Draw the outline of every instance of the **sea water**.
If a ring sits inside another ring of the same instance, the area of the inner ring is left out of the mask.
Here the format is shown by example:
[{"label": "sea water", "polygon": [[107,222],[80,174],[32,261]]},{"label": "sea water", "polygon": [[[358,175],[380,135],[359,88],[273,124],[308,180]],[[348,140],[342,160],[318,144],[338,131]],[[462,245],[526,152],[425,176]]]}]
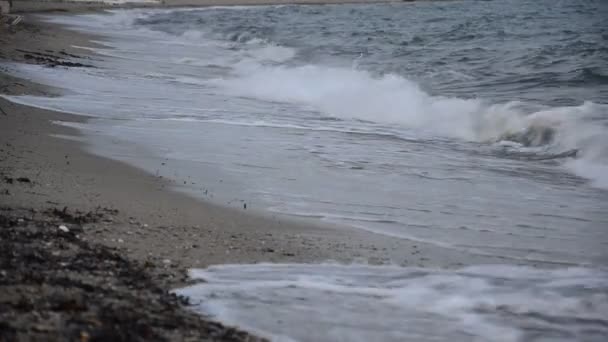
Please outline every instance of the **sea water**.
[{"label": "sea water", "polygon": [[[29,96],[9,97],[13,101],[92,116],[86,124],[71,124],[86,133],[94,152],[138,166],[154,174],[172,179],[181,191],[224,204],[310,218],[400,238],[416,240],[474,253],[498,256],[510,264],[534,262],[586,268],[575,272],[590,272],[601,279],[608,257],[608,58],[607,4],[603,1],[449,1],[362,5],[226,7],[187,9],[114,10],[103,13],[44,17],[100,37],[90,68],[57,68],[4,63],[3,68],[20,76],[66,89],[63,96],[50,98]],[[537,279],[560,279],[562,273],[517,269],[505,276],[506,287],[492,285],[489,293],[506,293],[533,299]],[[408,269],[393,271],[418,274],[416,284],[422,284],[434,277],[448,277],[447,288],[478,279],[467,271],[419,271]],[[515,339],[531,335],[521,326],[555,312],[555,306],[546,310],[512,318]],[[581,291],[557,293],[545,302],[572,299],[586,303],[587,295],[607,293],[605,288],[587,294],[584,280],[574,286]],[[227,313],[267,309],[265,284],[251,304],[235,309],[227,298],[224,307]],[[304,304],[287,295],[282,305],[308,305],[321,299],[316,291],[303,290]],[[299,266],[278,275],[306,275],[330,272],[321,264],[316,271]],[[502,319],[514,309],[497,301],[494,308],[507,306],[506,312],[491,312],[491,320]],[[598,324],[581,333],[564,337],[596,336]],[[398,304],[395,311],[410,318],[412,307]],[[479,277],[491,282],[493,269],[481,268]],[[267,321],[250,328],[278,332]],[[347,280],[356,269],[351,266],[338,269]],[[363,268],[368,277],[392,270]],[[579,323],[580,312],[559,319]],[[264,266],[239,266],[238,274]],[[456,328],[462,339],[477,335]],[[374,297],[354,295],[354,299],[373,302]],[[522,281],[520,293],[507,284]],[[233,291],[247,291],[249,284],[243,280],[243,285]],[[437,297],[447,300],[448,293],[438,290]],[[371,283],[359,284],[364,288],[386,285]],[[333,286],[335,278],[318,280]],[[215,288],[211,281],[201,293]],[[486,309],[470,304],[473,312]]]},{"label": "sea water", "polygon": [[203,283],[179,290],[178,294],[188,296],[194,307],[212,318],[243,327],[276,341],[396,341],[604,341],[608,335],[608,273],[579,268],[552,270],[541,270],[519,266],[477,266],[448,271],[386,266],[347,265],[262,264],[249,266],[237,265],[224,265],[191,272],[192,278],[206,280]]}]

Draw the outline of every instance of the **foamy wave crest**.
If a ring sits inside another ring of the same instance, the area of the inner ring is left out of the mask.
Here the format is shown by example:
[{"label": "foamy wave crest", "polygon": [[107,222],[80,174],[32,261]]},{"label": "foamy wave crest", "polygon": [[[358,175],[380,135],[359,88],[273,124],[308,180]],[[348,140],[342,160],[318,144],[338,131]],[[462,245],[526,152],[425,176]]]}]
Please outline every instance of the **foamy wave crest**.
[{"label": "foamy wave crest", "polygon": [[398,75],[390,74],[376,77],[365,71],[345,68],[336,68],[313,65],[295,67],[277,66],[264,66],[254,63],[244,63],[237,66],[237,77],[215,82],[231,93],[266,100],[294,103],[311,107],[327,115],[344,119],[355,119],[395,125],[421,133],[462,139],[470,141],[493,143],[506,141],[518,148],[542,147],[542,152],[559,157],[578,157],[603,167],[608,167],[608,106],[589,102],[573,107],[549,107],[533,112],[521,110],[522,104],[517,102],[493,104],[477,99],[465,99],[430,95],[413,82]]},{"label": "foamy wave crest", "polygon": [[240,325],[278,341],[460,341],[517,341],[547,338],[554,341],[571,341],[575,340],[600,341],[608,331],[608,298],[606,294],[608,277],[605,271],[580,268],[556,270],[543,270],[526,267],[493,265],[470,267],[457,270],[437,270],[388,266],[348,265],[261,264],[257,265],[223,265],[190,272],[192,276],[206,282],[177,291],[193,300],[201,312],[230,324]]}]

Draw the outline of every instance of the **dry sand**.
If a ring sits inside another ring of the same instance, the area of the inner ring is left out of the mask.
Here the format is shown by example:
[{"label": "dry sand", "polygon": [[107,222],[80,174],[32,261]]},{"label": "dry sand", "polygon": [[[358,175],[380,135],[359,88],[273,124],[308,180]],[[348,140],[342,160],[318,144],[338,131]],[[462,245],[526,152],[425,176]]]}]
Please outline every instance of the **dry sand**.
[{"label": "dry sand", "polygon": [[[99,157],[86,152],[81,133],[74,129],[54,124],[55,121],[83,122],[85,117],[17,105],[0,97],[0,213],[4,218],[4,229],[13,229],[2,238],[9,239],[9,245],[16,248],[10,239],[17,239],[24,234],[20,229],[56,229],[61,224],[78,233],[76,238],[84,245],[116,252],[135,268],[142,267],[151,284],[166,291],[187,282],[186,269],[221,263],[359,261],[374,263],[394,263],[402,265],[452,267],[470,264],[506,262],[498,258],[479,256],[427,244],[370,233],[360,230],[257,214],[204,202],[173,191],[167,181],[122,163]],[[62,67],[82,67],[88,65],[91,58],[102,58],[71,46],[92,46],[87,36],[53,25],[38,22],[31,16],[27,16],[25,22],[14,30],[0,29],[0,59]],[[56,96],[61,91],[4,74],[0,69],[0,94],[30,94]],[[27,258],[11,264],[9,255],[0,260],[3,269],[13,264],[13,271],[26,271],[29,262]],[[61,237],[55,233],[42,235],[46,242],[35,248],[54,249],[53,240]],[[8,287],[21,288],[14,280],[0,279],[0,294]],[[63,325],[45,322],[57,331]],[[22,334],[27,341],[30,329]],[[96,219],[74,219],[74,217],[92,217]],[[86,273],[87,269],[79,269],[76,274]],[[63,313],[64,322],[71,313]],[[165,338],[176,339],[171,335],[161,335]],[[0,308],[5,298],[0,296]],[[179,306],[176,301],[167,305]]]}]

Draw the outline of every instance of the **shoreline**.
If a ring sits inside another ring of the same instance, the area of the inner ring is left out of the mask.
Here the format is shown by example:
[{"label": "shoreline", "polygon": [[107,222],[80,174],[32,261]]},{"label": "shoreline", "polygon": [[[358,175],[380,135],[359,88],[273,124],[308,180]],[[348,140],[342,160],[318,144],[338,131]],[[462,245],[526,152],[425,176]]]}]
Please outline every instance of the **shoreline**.
[{"label": "shoreline", "polygon": [[[53,122],[86,122],[86,117],[40,109],[10,102],[0,97],[0,106],[8,115],[2,117],[2,146],[10,141],[10,152],[1,163],[3,177],[16,178],[24,177],[33,181],[26,185],[4,182],[2,191],[9,190],[10,196],[4,196],[4,204],[19,208],[32,208],[39,211],[67,208],[74,211],[87,212],[103,207],[119,210],[111,221],[92,227],[92,241],[123,249],[129,257],[146,262],[152,261],[161,266],[166,259],[171,260],[184,276],[187,269],[227,263],[288,262],[299,263],[333,261],[347,263],[359,260],[375,264],[387,263],[428,267],[456,267],[469,264],[509,262],[501,258],[480,256],[414,241],[399,239],[354,228],[326,225],[309,220],[278,216],[237,209],[193,198],[172,188],[171,182],[121,162],[94,155],[86,151],[86,139],[77,129],[59,125]],[[175,283],[179,286],[188,280],[183,278]],[[157,255],[150,258],[152,250]]]},{"label": "shoreline", "polygon": [[[211,222],[213,234],[221,234],[213,239],[236,240],[227,232],[242,233],[246,241],[265,240],[263,248],[251,246],[252,242],[243,243],[241,248],[235,245],[227,250],[247,250],[243,254],[230,252],[226,253],[226,248],[217,248],[206,256],[213,256],[210,261],[190,263],[189,267],[202,267],[216,263],[269,262],[308,262],[365,260],[374,263],[390,263],[428,266],[451,267],[474,263],[501,262],[502,258],[477,255],[411,240],[396,238],[351,227],[345,227],[259,211],[241,210],[190,196],[173,188],[170,181],[121,162],[93,154],[88,150],[84,132],[52,122],[86,122],[89,117],[26,106],[0,98],[0,104],[6,111],[27,117],[28,127],[21,125],[20,129],[32,132],[45,140],[45,146],[54,145],[53,152],[58,151],[60,156],[73,155],[86,162],[77,164],[73,161],[66,165],[60,158],[46,157],[60,161],[55,165],[60,176],[45,182],[49,184],[62,183],[62,178],[87,179],[79,183],[80,189],[75,189],[67,194],[65,204],[90,210],[100,205],[115,205],[149,226],[187,225],[195,228]],[[91,51],[74,48],[68,45],[90,46],[89,37],[56,24],[35,22],[34,26],[43,25],[46,37],[31,38],[36,46],[43,42],[42,48],[47,52],[50,45],[62,45],[61,50],[72,56],[82,57],[74,61],[86,61]],[[5,95],[26,94],[59,96],[59,90],[20,80],[19,85],[12,88],[0,85]],[[0,50],[14,62],[33,62],[20,57],[24,53],[10,54]],[[260,252],[268,246],[277,251],[290,249],[296,251],[278,255],[274,252]],[[68,201],[81,196],[85,192],[97,193],[94,198]],[[414,261],[408,260],[414,248],[418,250],[415,255],[423,254]],[[35,198],[27,198],[28,202],[41,206],[45,205]],[[28,45],[27,39],[17,39],[19,44]],[[70,34],[69,41],[61,38],[66,32]],[[122,196],[123,190],[130,193],[130,199]],[[320,247],[318,241],[327,241],[327,245]],[[11,122],[5,127],[10,131],[8,127],[19,123]],[[99,169],[107,170],[105,174],[98,174]],[[10,140],[11,131],[3,136]],[[29,147],[33,150],[40,149],[39,145]],[[46,165],[52,165],[52,160],[45,160]],[[21,140],[17,137],[12,137],[16,142]],[[55,184],[58,188],[65,184]],[[429,250],[425,254],[421,249]]]},{"label": "shoreline", "polygon": [[107,3],[100,1],[61,1],[53,0],[43,1],[21,0],[14,0],[11,13],[46,12],[76,12],[95,11],[107,9],[161,8],[198,7],[229,6],[263,6],[286,5],[325,5],[356,4],[393,3],[398,4],[419,1],[438,1],[436,0],[166,0],[143,2]]},{"label": "shoreline", "polygon": [[[16,104],[0,97],[0,204],[2,217],[8,217],[5,227],[17,230],[33,226],[42,229],[64,225],[79,232],[78,239],[84,243],[107,248],[137,265],[143,265],[153,284],[165,291],[188,284],[187,270],[216,264],[269,262],[304,263],[334,261],[345,263],[395,264],[411,266],[453,268],[471,264],[516,263],[512,260],[497,257],[481,256],[424,243],[377,234],[358,229],[324,225],[310,221],[255,214],[250,211],[224,207],[187,196],[173,189],[168,181],[121,162],[88,153],[85,135],[76,129],[59,125],[53,122],[86,122],[86,117]],[[71,45],[90,46],[91,37],[53,24],[41,23],[26,15],[25,22],[16,27],[16,31],[0,37],[0,60],[70,67],[70,63],[86,64],[90,54]],[[54,96],[60,95],[59,90],[4,74],[0,68],[0,94],[28,94]],[[44,238],[50,241],[58,237],[52,234]],[[95,219],[73,219],[93,215]],[[183,306],[174,302],[174,308]],[[53,248],[45,245],[39,248]]]}]

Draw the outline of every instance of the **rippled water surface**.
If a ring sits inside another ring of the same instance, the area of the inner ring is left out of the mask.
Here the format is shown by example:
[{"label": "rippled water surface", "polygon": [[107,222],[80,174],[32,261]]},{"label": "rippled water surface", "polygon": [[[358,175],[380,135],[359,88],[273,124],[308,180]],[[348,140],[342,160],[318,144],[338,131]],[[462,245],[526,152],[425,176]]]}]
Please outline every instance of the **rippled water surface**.
[{"label": "rippled water surface", "polygon": [[323,220],[391,235],[518,261],[542,261],[561,264],[604,265],[608,257],[608,71],[607,3],[603,1],[456,1],[366,5],[243,7],[191,9],[118,10],[103,14],[46,17],[101,36],[103,47],[94,50],[101,55],[92,61],[97,68],[68,69],[6,64],[12,72],[67,89],[66,95],[59,98],[13,97],[17,101],[94,116],[83,128],[94,140],[93,150],[174,179],[181,190],[230,205],[260,209]]},{"label": "rippled water surface", "polygon": [[189,297],[196,308],[223,321],[252,329],[278,341],[506,341],[604,341],[608,330],[608,318],[607,274],[583,269],[555,270],[551,271],[509,266],[480,266],[448,271],[382,266],[344,265],[279,265],[264,264],[260,265],[225,265],[192,272],[193,277],[206,282],[177,291]]},{"label": "rippled water surface", "polygon": [[22,77],[65,88],[65,96],[50,98],[28,96],[10,97],[14,101],[92,116],[87,124],[68,124],[82,129],[94,152],[130,163],[173,180],[180,190],[228,205],[301,216],[480,254],[502,257],[506,264],[553,264],[551,271],[522,266],[473,266],[451,271],[391,266],[345,265],[225,265],[191,272],[206,282],[180,290],[202,314],[284,341],[603,341],[607,333],[608,177],[608,1],[503,1],[452,1],[365,5],[244,7],[189,9],[116,10],[105,13],[44,17],[99,36],[101,47],[93,49],[98,55],[89,60],[96,68],[52,68],[4,63],[3,68]]}]

